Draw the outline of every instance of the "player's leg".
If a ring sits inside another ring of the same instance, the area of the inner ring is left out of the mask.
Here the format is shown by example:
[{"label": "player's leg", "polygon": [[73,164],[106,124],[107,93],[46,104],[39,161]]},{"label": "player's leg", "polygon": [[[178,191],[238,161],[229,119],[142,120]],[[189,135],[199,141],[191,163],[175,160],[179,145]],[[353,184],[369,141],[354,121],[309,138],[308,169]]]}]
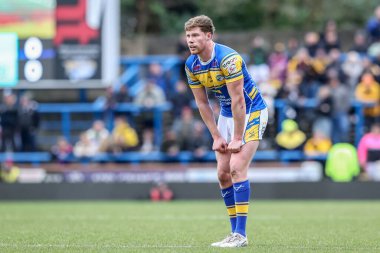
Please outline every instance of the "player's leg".
[{"label": "player's leg", "polygon": [[239,247],[246,246],[248,242],[246,236],[246,225],[249,206],[250,192],[250,184],[248,178],[248,169],[253,157],[257,150],[259,144],[259,140],[261,139],[266,127],[268,116],[267,109],[260,111],[254,112],[247,116],[247,120],[246,129],[244,135],[243,143],[245,143],[242,147],[241,151],[237,153],[232,153],[230,161],[230,167],[231,177],[233,184],[235,198],[236,212],[236,220],[235,239],[223,245],[225,247]]},{"label": "player's leg", "polygon": [[234,191],[235,198],[236,212],[236,227],[235,232],[240,234],[246,237],[246,224],[249,206],[250,192],[250,184],[248,178],[248,168],[257,149],[260,141],[252,141],[245,144],[240,152],[232,154],[230,162],[230,168]]},{"label": "player's leg", "polygon": [[236,219],[235,202],[234,193],[230,171],[229,163],[230,161],[231,153],[229,152],[224,153],[216,152],[217,166],[217,171],[219,183],[221,191],[221,195],[225,203],[230,220],[231,226],[231,232],[234,233],[236,225]]},{"label": "player's leg", "polygon": [[230,171],[229,164],[231,153],[229,152],[224,153],[216,152],[217,168],[217,173],[222,197],[226,206],[230,221],[231,227],[231,233],[225,238],[221,241],[217,242],[211,244],[211,246],[218,247],[223,244],[229,242],[234,234],[236,226],[236,219],[235,200]]},{"label": "player's leg", "polygon": [[[229,165],[231,154],[230,152],[222,153],[216,151],[217,169],[217,174],[221,191],[221,195],[225,203],[230,220],[231,228],[231,232],[224,240],[211,244],[213,246],[218,246],[229,241],[233,234],[236,226],[236,218],[235,203],[234,194],[231,177]],[[228,128],[228,123],[227,118],[223,117],[224,116],[219,116],[218,123],[218,129],[223,138],[227,141],[229,141]]]}]

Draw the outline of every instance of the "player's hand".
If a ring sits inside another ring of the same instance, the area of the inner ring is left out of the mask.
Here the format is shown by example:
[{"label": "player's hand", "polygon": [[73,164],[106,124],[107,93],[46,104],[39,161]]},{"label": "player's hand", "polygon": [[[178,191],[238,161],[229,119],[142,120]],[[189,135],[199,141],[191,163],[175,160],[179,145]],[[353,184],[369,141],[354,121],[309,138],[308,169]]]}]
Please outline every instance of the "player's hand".
[{"label": "player's hand", "polygon": [[217,151],[223,153],[225,153],[227,150],[227,145],[228,147],[226,140],[224,138],[220,137],[219,137],[215,139],[214,140],[212,148],[213,151]]},{"label": "player's hand", "polygon": [[240,151],[242,146],[242,140],[238,140],[234,139],[228,144],[227,150],[233,153],[236,153]]}]

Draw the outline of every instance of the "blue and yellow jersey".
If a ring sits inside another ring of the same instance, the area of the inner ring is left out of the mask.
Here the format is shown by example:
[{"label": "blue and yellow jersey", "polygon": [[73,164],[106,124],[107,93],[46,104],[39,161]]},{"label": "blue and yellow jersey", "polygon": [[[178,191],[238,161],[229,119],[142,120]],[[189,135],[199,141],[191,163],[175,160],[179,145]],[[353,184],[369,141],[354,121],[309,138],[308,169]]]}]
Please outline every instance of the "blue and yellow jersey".
[{"label": "blue and yellow jersey", "polygon": [[246,105],[246,114],[266,108],[266,105],[259,91],[247,70],[246,64],[238,53],[229,47],[215,43],[214,49],[211,59],[207,62],[202,62],[197,55],[190,55],[186,62],[185,68],[190,88],[200,88],[204,87],[214,92],[220,103],[221,109],[221,115],[228,117],[232,117],[231,102],[231,98],[227,89],[227,84],[244,78],[244,94]]}]

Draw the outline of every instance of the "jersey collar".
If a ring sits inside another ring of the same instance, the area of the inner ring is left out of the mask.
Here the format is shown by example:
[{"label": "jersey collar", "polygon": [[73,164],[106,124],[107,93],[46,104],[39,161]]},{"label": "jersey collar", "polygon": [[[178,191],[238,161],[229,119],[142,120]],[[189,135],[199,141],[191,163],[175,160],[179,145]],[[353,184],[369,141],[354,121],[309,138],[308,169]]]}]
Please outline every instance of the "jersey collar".
[{"label": "jersey collar", "polygon": [[199,56],[197,55],[198,58],[202,66],[203,65],[207,65],[214,59],[215,55],[215,47],[216,43],[214,43],[211,57],[210,58],[207,62],[203,62]]}]

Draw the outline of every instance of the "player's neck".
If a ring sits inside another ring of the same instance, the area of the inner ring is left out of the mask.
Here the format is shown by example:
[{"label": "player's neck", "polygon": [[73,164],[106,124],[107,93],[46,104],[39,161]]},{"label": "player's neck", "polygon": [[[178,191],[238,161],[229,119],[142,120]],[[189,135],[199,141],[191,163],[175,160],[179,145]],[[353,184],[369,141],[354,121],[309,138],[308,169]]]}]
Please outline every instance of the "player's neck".
[{"label": "player's neck", "polygon": [[208,62],[211,58],[212,57],[215,43],[211,40],[210,41],[207,45],[205,49],[199,54],[198,55],[202,62]]}]

